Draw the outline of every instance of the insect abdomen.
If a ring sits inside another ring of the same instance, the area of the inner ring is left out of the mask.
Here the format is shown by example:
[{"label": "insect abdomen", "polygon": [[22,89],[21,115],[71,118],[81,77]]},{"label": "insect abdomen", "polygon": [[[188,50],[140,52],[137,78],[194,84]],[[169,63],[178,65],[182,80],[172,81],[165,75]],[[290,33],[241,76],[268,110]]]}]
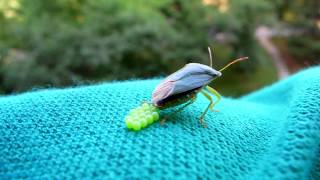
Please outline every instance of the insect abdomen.
[{"label": "insect abdomen", "polygon": [[161,109],[164,109],[182,104],[188,101],[193,98],[194,98],[201,88],[196,88],[182,93],[171,96],[168,97],[162,100],[157,102],[158,103],[153,105]]}]

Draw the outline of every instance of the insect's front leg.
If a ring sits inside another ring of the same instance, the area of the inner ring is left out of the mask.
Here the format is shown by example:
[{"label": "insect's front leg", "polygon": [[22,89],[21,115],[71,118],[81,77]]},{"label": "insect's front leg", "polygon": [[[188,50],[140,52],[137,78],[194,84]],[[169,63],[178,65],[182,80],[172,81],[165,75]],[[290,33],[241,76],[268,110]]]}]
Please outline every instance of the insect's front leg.
[{"label": "insect's front leg", "polygon": [[212,111],[216,111],[219,112],[219,110],[214,110],[213,108],[216,104],[220,102],[221,98],[221,96],[216,90],[209,86],[206,86],[205,88],[208,92],[217,97],[217,101],[213,103],[210,107],[210,108]]},{"label": "insect's front leg", "polygon": [[207,127],[207,125],[204,120],[204,118],[210,107],[212,106],[213,102],[212,97],[206,92],[202,90],[200,91],[210,102],[206,109],[205,110],[201,115],[199,120],[200,124],[204,127]]}]

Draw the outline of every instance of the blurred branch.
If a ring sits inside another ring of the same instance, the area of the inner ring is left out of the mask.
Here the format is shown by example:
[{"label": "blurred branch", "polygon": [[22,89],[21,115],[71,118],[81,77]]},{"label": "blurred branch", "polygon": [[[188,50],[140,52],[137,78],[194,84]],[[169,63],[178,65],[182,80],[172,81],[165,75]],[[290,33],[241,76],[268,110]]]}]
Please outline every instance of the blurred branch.
[{"label": "blurred branch", "polygon": [[287,77],[289,74],[289,70],[284,60],[281,55],[281,54],[274,44],[272,43],[271,38],[275,36],[289,36],[298,32],[296,31],[289,30],[281,31],[276,30],[265,26],[258,26],[255,31],[255,35],[257,39],[260,44],[267,52],[272,58],[273,63],[277,69],[278,73],[278,78],[281,79]]}]

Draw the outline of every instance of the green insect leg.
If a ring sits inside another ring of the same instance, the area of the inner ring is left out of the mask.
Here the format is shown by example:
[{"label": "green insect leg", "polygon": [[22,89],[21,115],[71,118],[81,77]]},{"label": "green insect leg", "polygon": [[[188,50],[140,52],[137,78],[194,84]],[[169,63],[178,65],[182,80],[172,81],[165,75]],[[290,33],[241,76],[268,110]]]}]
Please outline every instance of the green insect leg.
[{"label": "green insect leg", "polygon": [[209,86],[205,86],[207,87],[205,88],[208,92],[217,97],[217,101],[213,103],[210,107],[211,110],[213,111],[217,111],[219,110],[214,110],[213,108],[216,104],[220,102],[221,98],[221,96],[216,90]]},{"label": "green insect leg", "polygon": [[213,104],[214,104],[211,96],[206,92],[202,90],[200,91],[210,102],[206,109],[205,110],[201,115],[199,121],[201,125],[205,127],[207,126],[204,120],[204,118],[209,109],[212,105]]}]

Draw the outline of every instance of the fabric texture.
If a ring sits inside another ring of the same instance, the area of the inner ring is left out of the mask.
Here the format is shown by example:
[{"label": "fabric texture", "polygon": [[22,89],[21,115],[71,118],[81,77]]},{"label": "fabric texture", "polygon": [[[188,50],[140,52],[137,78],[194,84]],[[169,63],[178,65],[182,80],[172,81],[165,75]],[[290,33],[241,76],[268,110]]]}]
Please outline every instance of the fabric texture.
[{"label": "fabric texture", "polygon": [[[129,110],[138,106],[142,101],[150,99],[153,90],[160,80],[151,80],[118,82],[75,88],[42,90],[15,95],[0,97],[0,179],[14,179],[18,178],[41,179],[132,179],[153,179],[195,179],[199,178],[210,179],[320,179],[320,67],[313,67],[296,74],[272,85],[237,99],[223,97],[221,102],[215,107],[221,112],[209,112],[206,116],[207,128],[203,128],[199,125],[198,118],[208,104],[207,100],[199,94],[197,101],[175,116],[163,125],[157,122],[149,127],[138,132],[128,131],[125,126],[124,119]],[[162,115],[170,113],[173,109],[162,111]]]}]

